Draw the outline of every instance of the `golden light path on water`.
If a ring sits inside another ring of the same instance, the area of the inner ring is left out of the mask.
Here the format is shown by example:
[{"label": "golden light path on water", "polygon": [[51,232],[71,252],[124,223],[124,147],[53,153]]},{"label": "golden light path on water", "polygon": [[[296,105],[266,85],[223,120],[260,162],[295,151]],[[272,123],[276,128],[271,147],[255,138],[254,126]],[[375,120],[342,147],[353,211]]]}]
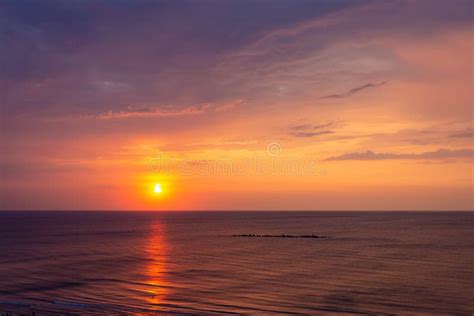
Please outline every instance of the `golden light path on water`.
[{"label": "golden light path on water", "polygon": [[167,283],[164,276],[166,269],[166,262],[167,247],[164,234],[163,224],[156,220],[152,225],[151,231],[146,248],[150,261],[146,268],[147,282],[149,295],[147,299],[148,304],[157,305],[162,303],[167,293]]}]

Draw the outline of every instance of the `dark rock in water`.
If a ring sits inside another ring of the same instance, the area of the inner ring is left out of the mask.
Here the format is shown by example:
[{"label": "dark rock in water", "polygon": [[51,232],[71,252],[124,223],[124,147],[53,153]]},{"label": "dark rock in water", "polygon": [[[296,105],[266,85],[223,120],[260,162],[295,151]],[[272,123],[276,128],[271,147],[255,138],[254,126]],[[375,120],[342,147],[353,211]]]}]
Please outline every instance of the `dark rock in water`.
[{"label": "dark rock in water", "polygon": [[245,237],[264,238],[313,238],[317,239],[324,238],[329,238],[329,236],[323,235],[313,235],[315,234],[307,235],[291,235],[283,234],[277,235],[263,234],[265,235],[257,234],[234,234],[236,235],[231,235],[231,237]]}]

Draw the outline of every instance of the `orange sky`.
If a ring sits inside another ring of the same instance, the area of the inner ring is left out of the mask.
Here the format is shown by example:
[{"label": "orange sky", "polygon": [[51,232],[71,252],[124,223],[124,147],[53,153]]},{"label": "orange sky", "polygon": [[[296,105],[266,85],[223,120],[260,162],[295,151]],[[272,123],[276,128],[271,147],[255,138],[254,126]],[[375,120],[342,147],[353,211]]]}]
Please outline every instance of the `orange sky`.
[{"label": "orange sky", "polygon": [[[11,57],[27,49],[38,50],[37,60],[25,52],[8,78],[3,77],[0,208],[8,209],[274,210],[473,210],[473,48],[472,15],[472,2],[360,2],[350,2],[304,14],[305,7],[287,13],[271,8],[276,20],[261,20],[251,29],[229,25],[216,18],[217,25],[223,24],[224,31],[211,31],[197,42],[193,29],[208,30],[208,19],[190,19],[188,28],[171,19],[156,25],[160,12],[116,7],[117,11],[134,21],[136,36],[121,28],[116,16],[94,16],[91,23],[102,30],[86,36],[81,33],[86,26],[58,31],[20,18],[8,8],[1,13],[8,16],[12,34]],[[211,7],[209,17],[217,16],[228,8]],[[162,184],[163,194],[153,194],[154,183]],[[168,15],[182,16],[181,9],[172,8]],[[151,25],[156,33],[148,33]]]}]

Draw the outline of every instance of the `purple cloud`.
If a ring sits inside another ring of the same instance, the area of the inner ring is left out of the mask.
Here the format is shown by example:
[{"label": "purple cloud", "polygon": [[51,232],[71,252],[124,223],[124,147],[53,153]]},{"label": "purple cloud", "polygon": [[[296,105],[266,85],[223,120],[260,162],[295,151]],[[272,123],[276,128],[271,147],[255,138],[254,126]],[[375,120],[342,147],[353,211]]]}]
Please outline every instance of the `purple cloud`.
[{"label": "purple cloud", "polygon": [[438,149],[437,151],[423,152],[418,154],[414,153],[376,153],[372,151],[347,153],[337,156],[330,157],[324,160],[327,161],[336,161],[359,160],[363,160],[367,161],[374,160],[389,160],[412,159],[421,159],[434,160],[456,158],[473,158],[474,154],[474,149],[459,149],[455,150],[445,149]]},{"label": "purple cloud", "polygon": [[373,88],[382,86],[386,84],[386,80],[378,83],[368,83],[351,89],[343,93],[338,94],[334,94],[328,95],[321,97],[321,99],[334,98],[343,98],[348,97],[363,90],[370,89],[368,88]]},{"label": "purple cloud", "polygon": [[310,138],[316,136],[324,135],[329,134],[333,134],[333,132],[331,131],[320,131],[318,132],[298,132],[290,133],[289,135],[296,137],[305,138]]},{"label": "purple cloud", "polygon": [[463,131],[451,134],[451,135],[448,136],[451,138],[470,138],[474,137],[474,131],[472,129],[468,129],[468,130]]}]

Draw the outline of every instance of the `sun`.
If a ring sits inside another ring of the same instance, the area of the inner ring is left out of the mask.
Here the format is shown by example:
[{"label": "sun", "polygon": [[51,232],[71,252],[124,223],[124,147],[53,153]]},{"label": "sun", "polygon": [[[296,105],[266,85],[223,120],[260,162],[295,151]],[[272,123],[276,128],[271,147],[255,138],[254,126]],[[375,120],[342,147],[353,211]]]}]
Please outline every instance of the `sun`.
[{"label": "sun", "polygon": [[156,183],[154,186],[154,193],[158,194],[162,193],[162,188],[160,183]]}]

